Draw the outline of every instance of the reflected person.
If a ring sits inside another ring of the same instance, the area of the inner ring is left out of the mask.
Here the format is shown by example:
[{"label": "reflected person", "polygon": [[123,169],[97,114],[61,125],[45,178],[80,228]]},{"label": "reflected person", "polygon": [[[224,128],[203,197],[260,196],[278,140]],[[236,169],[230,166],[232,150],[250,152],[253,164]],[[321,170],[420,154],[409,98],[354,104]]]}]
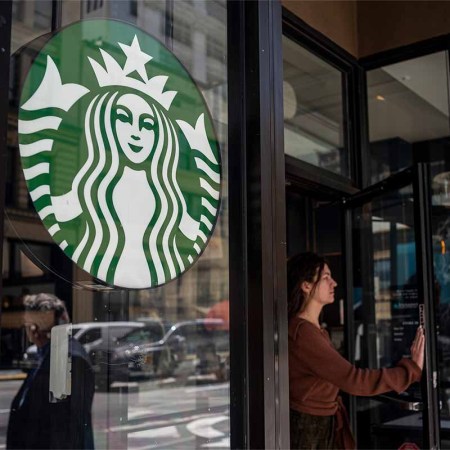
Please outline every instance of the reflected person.
[{"label": "reflected person", "polygon": [[411,358],[401,358],[396,367],[370,370],[357,368],[340,355],[334,347],[326,330],[320,326],[319,319],[323,307],[334,302],[334,291],[337,285],[324,258],[314,253],[303,253],[290,258],[288,262],[289,360],[291,449],[354,449],[355,443],[349,425],[347,413],[338,394],[340,390],[354,395],[371,396],[393,391],[400,393],[406,390],[410,384],[420,381],[424,359],[424,330],[419,326],[411,350]]},{"label": "reflected person", "polygon": [[43,293],[26,296],[24,300],[25,312],[25,328],[29,340],[38,347],[38,364],[28,375],[12,402],[7,433],[7,449],[94,449],[91,412],[94,390],[94,376],[90,362],[81,344],[73,338],[69,338],[69,355],[71,362],[71,394],[62,400],[54,402],[50,400],[50,366],[51,354],[50,347],[51,329],[56,325],[68,324],[70,320],[64,302],[52,294]]}]

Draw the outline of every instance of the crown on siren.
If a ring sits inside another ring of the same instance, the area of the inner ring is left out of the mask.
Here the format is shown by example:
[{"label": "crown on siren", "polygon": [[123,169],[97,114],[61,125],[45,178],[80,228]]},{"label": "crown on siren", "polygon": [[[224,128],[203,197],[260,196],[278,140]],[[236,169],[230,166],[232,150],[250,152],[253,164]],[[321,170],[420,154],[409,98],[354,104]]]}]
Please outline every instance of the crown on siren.
[{"label": "crown on siren", "polygon": [[[105,67],[103,67],[96,61],[88,56],[88,58],[93,69],[100,87],[115,86],[125,86],[139,91],[151,97],[163,106],[168,111],[174,98],[177,93],[176,91],[168,91],[164,92],[164,88],[169,76],[161,75],[148,78],[145,66],[152,58],[151,56],[141,50],[136,34],[131,45],[128,45],[118,42],[127,57],[124,68],[123,69],[110,54],[102,49],[100,50],[104,63]],[[135,70],[138,74],[142,80],[127,76]]]}]

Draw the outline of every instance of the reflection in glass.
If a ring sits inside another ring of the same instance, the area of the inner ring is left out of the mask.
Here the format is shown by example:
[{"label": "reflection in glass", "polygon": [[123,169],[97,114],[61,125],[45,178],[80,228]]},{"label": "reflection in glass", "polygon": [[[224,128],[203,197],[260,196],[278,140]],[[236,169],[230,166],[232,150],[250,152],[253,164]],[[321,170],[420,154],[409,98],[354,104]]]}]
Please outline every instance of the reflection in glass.
[{"label": "reflection in glass", "polygon": [[348,160],[345,145],[344,119],[343,112],[342,75],[339,71],[304,49],[300,46],[287,38],[283,36],[283,70],[284,78],[283,87],[284,117],[285,125],[284,138],[286,154],[341,175],[348,176]]},{"label": "reflection in glass", "polygon": [[27,44],[35,38],[51,31],[52,9],[52,0],[36,0],[32,2],[25,0],[14,0],[12,3],[12,25],[11,48],[11,55],[25,44]]},{"label": "reflection in glass", "polygon": [[372,183],[379,181],[413,163],[415,154],[416,159],[425,158],[433,147],[443,145],[449,134],[448,79],[447,52],[439,52],[377,69],[367,72],[369,133]]},{"label": "reflection in glass", "polygon": [[450,428],[449,424],[450,414],[450,247],[450,200],[448,187],[450,178],[450,161],[445,156],[445,150],[443,146],[441,149],[434,151],[432,155],[434,161],[431,166],[432,190],[432,235],[435,283],[434,288],[436,311],[436,321],[438,325],[437,344],[438,349],[437,353],[439,373],[439,391],[441,406],[441,437],[443,449],[450,445]]},{"label": "reflection in glass", "polygon": [[[8,375],[0,409],[7,410],[27,375],[39,365],[39,348],[28,339],[23,318],[25,295],[43,292],[55,294],[65,302],[72,321],[72,337],[88,356],[94,375],[95,393],[92,404],[92,427],[95,448],[199,448],[204,447],[229,448],[229,363],[227,138],[228,109],[226,54],[227,9],[225,1],[166,2],[162,1],[70,1],[62,1],[62,22],[64,26],[83,18],[109,17],[133,23],[170,47],[194,78],[210,111],[222,153],[222,199],[219,219],[207,248],[193,267],[181,277],[159,288],[144,290],[123,290],[104,285],[73,264],[52,241],[30,203],[18,155],[15,107],[22,83],[33,53],[25,51],[13,58],[10,97],[11,108],[8,137],[7,216],[5,227],[3,290],[0,338],[0,373]],[[51,14],[48,19],[48,28],[43,30],[48,2],[26,2],[15,0],[12,53],[32,39],[51,30]],[[0,414],[0,447],[4,445],[9,414]],[[173,34],[167,27],[169,14],[173,15]],[[35,17],[35,8],[41,8],[42,13]],[[173,11],[166,9],[172,3]]]},{"label": "reflection in glass", "polygon": [[[414,338],[419,321],[417,276],[412,187],[408,186],[397,191],[385,194],[355,209],[353,216],[353,228],[354,246],[353,263],[355,268],[354,279],[355,363],[362,367],[378,368],[392,366],[403,357],[410,356],[409,349]],[[357,398],[358,441],[361,448],[397,448],[405,442],[413,442],[422,449],[422,413],[403,410],[400,404],[377,396],[372,399]],[[415,383],[403,394],[393,397],[397,400],[421,405],[421,391],[419,383]]]},{"label": "reflection in glass", "polygon": [[90,449],[94,448],[92,422],[92,404],[94,393],[94,375],[88,355],[78,341],[72,338],[70,320],[65,304],[55,296],[46,292],[35,295],[26,295],[23,300],[22,324],[27,338],[35,347],[34,358],[26,368],[26,377],[12,400],[7,429],[6,448],[14,449],[27,448],[44,448],[48,449],[65,448]]}]

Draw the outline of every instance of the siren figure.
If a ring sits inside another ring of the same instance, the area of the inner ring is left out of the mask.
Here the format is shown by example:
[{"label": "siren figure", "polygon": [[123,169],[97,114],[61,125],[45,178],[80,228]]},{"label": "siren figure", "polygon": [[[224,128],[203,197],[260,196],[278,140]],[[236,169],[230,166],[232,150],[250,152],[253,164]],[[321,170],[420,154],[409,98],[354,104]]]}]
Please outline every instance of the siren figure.
[{"label": "siren figure", "polygon": [[[176,243],[183,212],[185,221],[194,222],[183,207],[184,201],[176,176],[179,157],[179,145],[175,127],[160,108],[134,93],[121,94],[117,91],[95,96],[87,109],[85,125],[85,137],[88,150],[88,158],[80,173],[75,186],[78,199],[84,199],[88,212],[85,233],[72,258],[89,272],[122,286],[128,283],[143,287],[159,284],[182,269],[183,262]],[[168,268],[172,273],[164,274],[164,268]],[[173,249],[173,254],[169,249],[169,241]],[[119,253],[119,258],[113,259]]]},{"label": "siren figure", "polygon": [[[128,57],[123,69],[110,54],[100,49],[105,67],[93,59],[89,59],[100,88],[90,91],[77,84],[63,84],[53,60],[48,56],[46,72],[40,86],[22,108],[32,110],[41,108],[50,87],[65,93],[71,104],[57,107],[67,110],[83,96],[86,106],[82,142],[86,156],[74,177],[70,191],[60,195],[51,195],[51,203],[45,212],[38,211],[43,220],[50,215],[56,219],[49,231],[57,234],[67,222],[76,221],[78,235],[73,244],[65,241],[60,245],[78,265],[91,274],[109,283],[125,287],[143,288],[160,285],[184,272],[207,239],[205,232],[211,230],[219,199],[220,167],[212,151],[206,134],[203,113],[193,127],[183,120],[172,121],[168,113],[176,92],[164,90],[167,76],[148,78],[144,65],[152,58],[141,50],[136,35],[131,45],[119,44]],[[204,193],[198,203],[201,213],[197,221],[191,216],[178,179],[181,133],[192,151],[198,150],[200,156],[194,159],[199,172],[198,184]],[[141,78],[128,76],[135,70]]]}]

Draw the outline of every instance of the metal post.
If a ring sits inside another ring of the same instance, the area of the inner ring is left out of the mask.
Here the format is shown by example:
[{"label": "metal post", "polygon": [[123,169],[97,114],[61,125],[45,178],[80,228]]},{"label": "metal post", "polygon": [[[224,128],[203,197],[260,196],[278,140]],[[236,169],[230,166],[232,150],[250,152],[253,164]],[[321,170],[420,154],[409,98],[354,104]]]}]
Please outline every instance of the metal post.
[{"label": "metal post", "polygon": [[60,28],[61,28],[62,20],[62,0],[52,0],[52,16],[51,27],[51,31],[54,32]]},{"label": "metal post", "polygon": [[[10,61],[11,30],[12,14],[12,0],[0,1],[0,66],[2,69],[0,72],[0,254],[3,255],[4,218],[5,198],[6,169],[7,147],[8,116],[9,106],[9,83]],[[0,277],[0,316],[1,314],[2,282],[2,277]],[[2,262],[3,258],[0,258],[0,273],[3,273]]]},{"label": "metal post", "polygon": [[286,277],[285,210],[285,170],[283,138],[281,25],[281,4],[277,1],[242,2],[228,1],[229,105],[230,252],[231,376],[231,448],[289,448]]},{"label": "metal post", "polygon": [[424,429],[428,431],[428,435],[424,437],[424,448],[436,449],[440,447],[440,412],[439,403],[436,328],[434,293],[434,278],[431,217],[431,182],[428,163],[418,163],[415,168],[414,189],[416,236],[417,274],[422,274],[418,278],[419,298],[423,299],[425,311],[425,335],[426,343],[425,366],[422,389],[424,395]]}]

